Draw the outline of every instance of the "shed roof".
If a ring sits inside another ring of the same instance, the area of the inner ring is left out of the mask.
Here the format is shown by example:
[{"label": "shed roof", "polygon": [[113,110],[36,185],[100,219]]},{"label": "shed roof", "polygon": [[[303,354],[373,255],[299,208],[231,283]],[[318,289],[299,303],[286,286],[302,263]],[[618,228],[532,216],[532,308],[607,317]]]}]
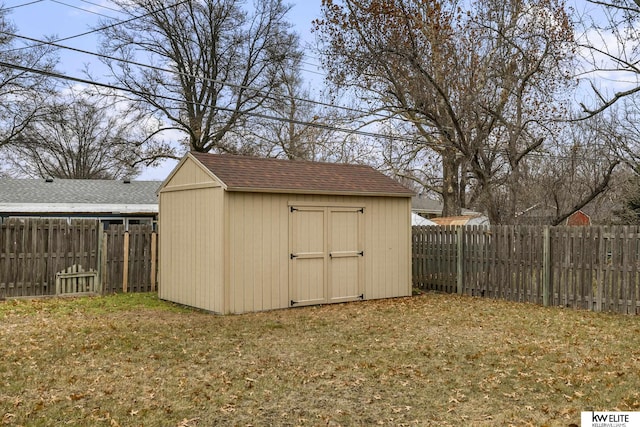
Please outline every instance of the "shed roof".
[{"label": "shed roof", "polygon": [[369,166],[360,165],[288,160],[230,155],[222,155],[192,152],[191,155],[222,182],[228,191],[286,192],[297,193],[378,195],[405,197],[413,196],[413,192],[394,180]]},{"label": "shed roof", "polygon": [[42,179],[19,179],[1,178],[0,183],[0,212],[22,212],[26,213],[67,212],[157,212],[158,206],[156,191],[161,183],[157,181],[132,181],[128,182],[112,180],[56,179],[49,181]]}]

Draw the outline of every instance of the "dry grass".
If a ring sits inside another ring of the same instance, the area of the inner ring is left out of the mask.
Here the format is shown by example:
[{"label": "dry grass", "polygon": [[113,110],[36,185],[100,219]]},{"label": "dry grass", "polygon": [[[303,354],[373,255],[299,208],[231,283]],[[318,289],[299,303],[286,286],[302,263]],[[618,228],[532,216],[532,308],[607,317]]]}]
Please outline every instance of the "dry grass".
[{"label": "dry grass", "polygon": [[66,300],[10,301],[0,303],[0,421],[7,425],[201,426],[224,425],[555,425],[579,424],[582,409],[640,411],[640,318],[591,313],[447,295],[431,294],[408,298],[295,309],[226,317],[183,309],[157,300],[152,294]]}]

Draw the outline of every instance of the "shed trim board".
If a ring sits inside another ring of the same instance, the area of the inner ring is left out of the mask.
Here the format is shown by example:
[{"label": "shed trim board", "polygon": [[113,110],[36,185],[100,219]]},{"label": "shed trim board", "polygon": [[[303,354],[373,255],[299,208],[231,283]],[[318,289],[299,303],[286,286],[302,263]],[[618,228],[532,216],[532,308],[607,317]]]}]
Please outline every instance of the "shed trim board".
[{"label": "shed trim board", "polygon": [[221,187],[220,183],[216,182],[211,182],[209,183],[185,184],[167,188],[160,190],[160,192],[167,192],[184,191],[200,189],[205,188],[214,188]]},{"label": "shed trim board", "polygon": [[276,189],[276,190],[261,188],[250,188],[244,187],[240,188],[228,187],[226,191],[240,192],[278,194],[290,194],[294,195],[297,194],[304,195],[308,194],[319,195],[337,195],[360,196],[366,197],[370,196],[381,197],[406,197],[406,196],[393,193],[354,192],[350,191],[346,191],[342,192],[338,191],[310,190],[286,189]]},{"label": "shed trim board", "polygon": [[119,214],[123,213],[132,214],[156,214],[158,211],[158,204],[110,204],[106,203],[102,204],[74,203],[0,203],[0,213],[9,213],[40,214],[38,215],[75,213],[82,214]]},{"label": "shed trim board", "polygon": [[[411,295],[411,193],[407,190],[403,195],[385,196],[384,192],[336,194],[286,192],[282,189],[258,191],[237,191],[223,182],[194,156],[188,154],[181,161],[160,188],[160,276],[159,297],[220,314],[240,313],[337,302],[405,296]],[[380,173],[363,171],[361,166],[357,173]]]},{"label": "shed trim board", "polygon": [[362,209],[366,209],[366,205],[362,203],[344,202],[337,202],[339,201],[329,202],[307,201],[294,199],[288,202],[288,207],[306,207],[311,206],[315,207],[319,206],[324,207],[341,207]]}]

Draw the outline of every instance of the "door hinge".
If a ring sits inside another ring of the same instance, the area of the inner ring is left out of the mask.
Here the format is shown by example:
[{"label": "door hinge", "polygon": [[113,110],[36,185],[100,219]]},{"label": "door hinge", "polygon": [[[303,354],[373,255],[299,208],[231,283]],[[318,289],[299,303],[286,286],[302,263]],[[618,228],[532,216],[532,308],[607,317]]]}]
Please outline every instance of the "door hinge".
[{"label": "door hinge", "polygon": [[290,208],[290,212],[298,211],[298,209],[292,206]]},{"label": "door hinge", "polygon": [[291,306],[295,305],[296,303],[297,305],[297,302],[293,300],[291,300],[290,303]]},{"label": "door hinge", "polygon": [[364,251],[361,251],[358,253],[360,256],[364,256]]},{"label": "door hinge", "polygon": [[294,260],[293,259],[298,257],[299,256],[292,253],[290,255],[290,259]]},{"label": "door hinge", "polygon": [[364,300],[364,294],[360,294],[362,295],[358,296],[359,299]]},{"label": "door hinge", "polygon": [[358,212],[363,213],[364,213],[364,208],[360,208],[358,211]]}]

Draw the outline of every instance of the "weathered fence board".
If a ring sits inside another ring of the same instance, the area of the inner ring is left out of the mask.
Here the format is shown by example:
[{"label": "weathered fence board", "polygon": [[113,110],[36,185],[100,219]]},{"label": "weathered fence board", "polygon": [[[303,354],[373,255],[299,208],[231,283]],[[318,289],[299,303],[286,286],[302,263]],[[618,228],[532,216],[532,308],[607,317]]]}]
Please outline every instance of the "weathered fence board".
[{"label": "weathered fence board", "polygon": [[72,265],[63,271],[56,273],[56,295],[66,295],[91,294],[97,293],[99,289],[98,278],[98,272],[92,269],[86,272],[80,265]]},{"label": "weathered fence board", "polygon": [[147,292],[155,289],[155,275],[156,271],[155,258],[152,265],[152,243],[157,244],[156,239],[151,237],[154,233],[151,225],[130,225],[129,230],[125,231],[124,226],[119,225],[111,227],[105,231],[107,256],[105,278],[103,282],[104,292],[108,293],[117,292]]},{"label": "weathered fence board", "polygon": [[55,284],[56,274],[73,264],[88,269],[95,269],[97,260],[95,248],[98,226],[95,221],[79,220],[68,223],[64,220],[46,219],[9,219],[0,226],[0,297],[11,297],[52,295],[56,293]]},{"label": "weathered fence board", "polygon": [[591,310],[635,314],[640,314],[640,232],[636,226],[601,227],[469,226],[460,228],[432,226],[413,227],[413,286],[428,290],[457,292],[456,284],[462,285],[459,292],[470,295]]},{"label": "weathered fence board", "polygon": [[[157,241],[151,226],[132,226],[126,233],[123,227],[111,228],[103,232],[101,224],[96,220],[76,220],[27,218],[5,220],[0,226],[0,298],[41,296],[82,292],[98,292],[107,293],[127,291],[138,292],[155,290],[156,265],[153,256],[157,248],[151,248]],[[123,276],[123,263],[125,250],[129,259],[127,277]],[[127,234],[132,243],[125,249],[123,237]],[[88,282],[95,273],[96,281]],[[73,274],[77,276],[74,281]]]}]

